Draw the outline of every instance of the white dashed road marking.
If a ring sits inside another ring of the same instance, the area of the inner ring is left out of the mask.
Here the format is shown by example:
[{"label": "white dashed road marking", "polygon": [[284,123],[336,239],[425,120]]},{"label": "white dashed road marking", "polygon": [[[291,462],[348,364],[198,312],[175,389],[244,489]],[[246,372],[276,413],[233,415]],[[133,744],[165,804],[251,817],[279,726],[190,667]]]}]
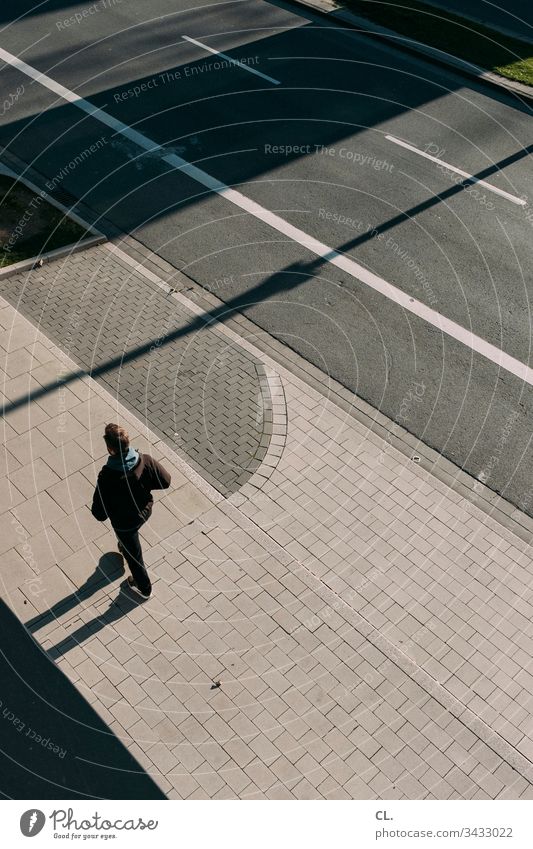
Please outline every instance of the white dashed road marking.
[{"label": "white dashed road marking", "polygon": [[231,63],[276,85],[280,85],[280,81],[262,73],[244,63],[234,59],[228,55],[222,52],[212,48],[188,36],[182,36],[184,40],[192,43],[211,53],[222,57]]},{"label": "white dashed road marking", "polygon": [[523,206],[526,205],[526,201],[486,182],[473,176],[462,170],[453,166],[410,144],[391,135],[385,135],[386,139],[431,161],[436,163],[447,170],[458,174],[470,181],[478,184],[498,195],[505,198],[515,204]]},{"label": "white dashed road marking", "polygon": [[[163,161],[184,173],[202,185],[300,245],[323,260],[335,266],[403,308],[530,385],[533,385],[533,369],[455,322],[449,319],[362,266],[352,259],[331,248],[191,163],[173,153],[162,156]],[[102,123],[147,151],[165,153],[165,148],[107,113],[0,47],[0,59],[12,66]]]}]

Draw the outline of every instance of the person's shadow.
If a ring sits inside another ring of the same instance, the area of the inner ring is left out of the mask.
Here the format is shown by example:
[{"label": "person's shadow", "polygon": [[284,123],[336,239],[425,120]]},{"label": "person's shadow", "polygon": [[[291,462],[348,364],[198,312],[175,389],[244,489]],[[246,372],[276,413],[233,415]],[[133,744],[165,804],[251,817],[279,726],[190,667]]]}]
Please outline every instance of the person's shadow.
[{"label": "person's shadow", "polygon": [[[100,589],[125,574],[125,570],[122,556],[116,552],[109,552],[102,555],[94,571],[76,591],[57,602],[46,612],[38,615],[24,624],[30,633],[34,634],[46,625],[67,613],[92,596]],[[89,622],[85,623],[61,642],[46,651],[53,660],[65,654],[90,636],[98,632],[111,623],[126,615],[138,606],[140,602],[128,591],[124,592],[121,585],[118,596],[110,601],[109,608]]]}]

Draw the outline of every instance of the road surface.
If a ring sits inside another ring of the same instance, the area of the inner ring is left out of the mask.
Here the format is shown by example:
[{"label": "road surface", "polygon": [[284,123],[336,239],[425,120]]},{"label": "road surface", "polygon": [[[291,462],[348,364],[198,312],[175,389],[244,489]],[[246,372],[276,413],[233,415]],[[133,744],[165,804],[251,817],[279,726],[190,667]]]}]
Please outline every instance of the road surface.
[{"label": "road surface", "polygon": [[191,3],[158,0],[148,7],[139,0],[102,0],[94,4],[5,2],[0,39],[3,90],[14,95],[0,117],[0,143],[42,173],[53,186],[64,189],[197,281],[337,380],[522,509],[533,513],[531,424],[533,373],[530,369],[533,217],[532,123],[528,108],[442,69],[281,2],[219,2],[196,8]]}]

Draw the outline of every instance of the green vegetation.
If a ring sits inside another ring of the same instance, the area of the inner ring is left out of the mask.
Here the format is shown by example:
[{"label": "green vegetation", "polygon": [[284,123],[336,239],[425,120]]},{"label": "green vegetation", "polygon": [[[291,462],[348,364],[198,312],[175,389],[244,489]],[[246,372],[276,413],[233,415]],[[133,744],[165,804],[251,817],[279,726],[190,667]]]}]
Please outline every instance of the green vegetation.
[{"label": "green vegetation", "polygon": [[0,175],[0,267],[6,266],[76,242],[89,234],[85,229],[67,217],[61,211],[24,185],[8,176]]},{"label": "green vegetation", "polygon": [[449,53],[507,78],[533,86],[533,46],[517,39],[499,33],[495,30],[416,0],[402,0],[398,3],[378,0],[341,0],[344,7],[376,23],[416,40]]}]

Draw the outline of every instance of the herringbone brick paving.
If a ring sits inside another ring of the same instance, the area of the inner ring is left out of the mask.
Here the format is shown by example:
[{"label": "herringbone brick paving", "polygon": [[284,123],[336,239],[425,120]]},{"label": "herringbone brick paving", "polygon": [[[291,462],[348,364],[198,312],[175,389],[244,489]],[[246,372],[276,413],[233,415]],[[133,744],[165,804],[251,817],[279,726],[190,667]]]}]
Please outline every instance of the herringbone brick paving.
[{"label": "herringbone brick paving", "polygon": [[[32,271],[0,279],[0,293],[87,371],[104,368],[96,378],[130,409],[150,422],[151,427],[190,459],[191,463],[226,493],[234,492],[259,466],[267,451],[260,441],[265,431],[263,418],[265,402],[257,371],[258,361],[214,332],[205,333],[195,321],[195,317],[148,280],[138,275],[105,247],[100,246]],[[128,361],[127,353],[141,347],[143,352]]]}]

